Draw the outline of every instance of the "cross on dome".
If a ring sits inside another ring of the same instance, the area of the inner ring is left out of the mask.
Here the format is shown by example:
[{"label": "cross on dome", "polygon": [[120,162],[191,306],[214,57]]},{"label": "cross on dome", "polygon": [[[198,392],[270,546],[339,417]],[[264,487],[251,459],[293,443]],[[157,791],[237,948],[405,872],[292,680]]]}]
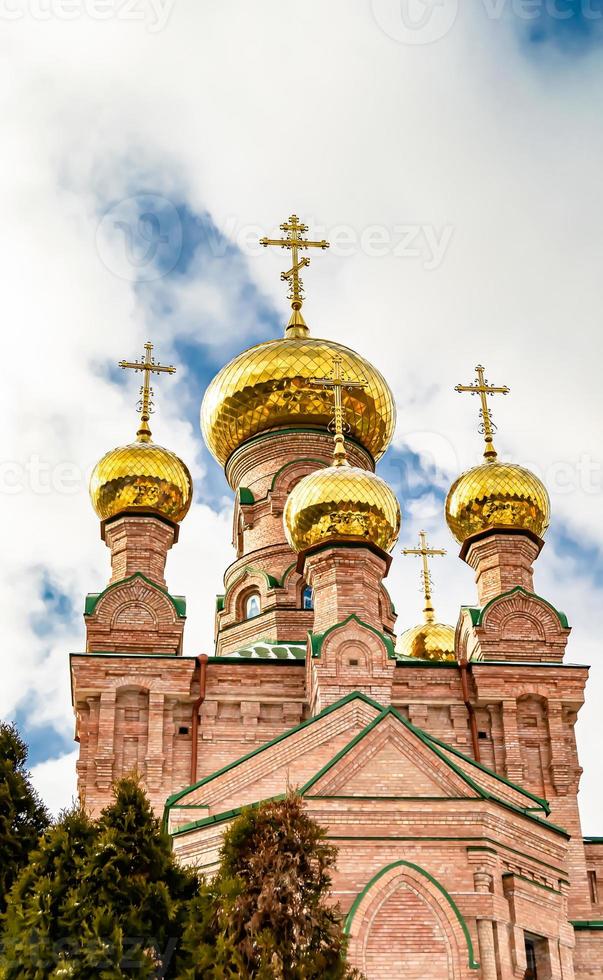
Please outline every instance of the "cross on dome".
[{"label": "cross on dome", "polygon": [[497,455],[493,442],[493,436],[496,431],[496,427],[493,422],[491,412],[488,406],[487,399],[488,395],[501,394],[506,395],[511,390],[506,386],[492,386],[485,378],[485,369],[481,364],[475,367],[477,377],[474,385],[457,385],[454,390],[461,393],[479,394],[481,402],[480,417],[481,418],[480,433],[484,435],[485,441],[484,457],[491,462],[496,461]]},{"label": "cross on dome", "polygon": [[144,357],[139,361],[131,361],[121,360],[118,365],[123,369],[129,369],[142,372],[144,376],[144,381],[140,388],[140,398],[137,408],[140,414],[140,426],[136,434],[139,442],[150,442],[151,432],[148,424],[153,410],[153,399],[154,391],[150,384],[151,374],[158,374],[162,373],[175,374],[176,368],[172,365],[157,364],[152,356],[153,345],[150,341],[144,344]]},{"label": "cross on dome", "polygon": [[402,549],[402,553],[406,556],[412,555],[421,557],[422,561],[422,565],[421,578],[425,601],[424,614],[425,622],[434,622],[435,618],[435,613],[432,601],[433,584],[429,566],[429,558],[437,556],[443,556],[447,554],[446,550],[442,549],[436,549],[429,547],[426,532],[422,530],[419,533],[419,543],[417,547]]},{"label": "cross on dome", "polygon": [[341,356],[337,354],[333,356],[333,368],[330,376],[322,378],[310,378],[310,384],[314,387],[319,387],[333,392],[334,406],[334,416],[328,428],[334,433],[334,465],[339,466],[348,465],[345,444],[344,434],[349,431],[350,427],[345,418],[345,412],[342,395],[343,390],[363,389],[367,387],[367,381],[354,381],[346,378]]},{"label": "cross on dome", "polygon": [[330,243],[325,240],[310,240],[302,236],[308,230],[308,226],[300,222],[296,214],[292,214],[287,222],[280,224],[280,230],[286,232],[286,237],[282,239],[261,238],[259,243],[265,247],[274,246],[290,249],[292,257],[292,267],[287,271],[281,273],[281,281],[287,281],[290,287],[287,298],[291,301],[292,313],[286,329],[286,335],[290,337],[305,337],[309,332],[301,311],[304,299],[304,288],[300,270],[310,265],[310,258],[306,256],[299,257],[299,251],[310,248],[327,249]]}]

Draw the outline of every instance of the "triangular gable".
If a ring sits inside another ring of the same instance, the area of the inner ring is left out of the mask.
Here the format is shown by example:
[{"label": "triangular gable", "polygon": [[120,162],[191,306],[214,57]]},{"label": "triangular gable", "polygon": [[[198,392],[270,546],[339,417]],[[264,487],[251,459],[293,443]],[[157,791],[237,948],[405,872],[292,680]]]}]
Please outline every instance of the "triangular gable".
[{"label": "triangular gable", "polygon": [[426,744],[418,736],[416,731],[403,723],[399,715],[388,709],[375,719],[302,788],[302,794],[310,796],[327,796],[419,798],[477,798],[480,794]]},{"label": "triangular gable", "polygon": [[288,786],[301,786],[336,753],[380,715],[383,707],[359,692],[354,692],[311,719],[259,747],[245,756],[168,799],[165,809],[204,807],[209,815],[281,793]]}]

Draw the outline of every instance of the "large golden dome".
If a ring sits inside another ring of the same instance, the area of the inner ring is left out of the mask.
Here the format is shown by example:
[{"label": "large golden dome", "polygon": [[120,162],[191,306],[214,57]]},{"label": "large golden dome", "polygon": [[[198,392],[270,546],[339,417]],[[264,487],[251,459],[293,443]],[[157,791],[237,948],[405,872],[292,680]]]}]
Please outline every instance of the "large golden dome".
[{"label": "large golden dome", "polygon": [[455,661],[455,631],[453,627],[448,625],[434,622],[426,622],[405,631],[400,635],[396,649],[396,655],[406,657],[410,657],[433,661],[450,662]]},{"label": "large golden dome", "polygon": [[395,405],[392,393],[380,372],[351,349],[333,342],[301,335],[269,341],[250,348],[236,357],[217,374],[206,391],[201,410],[201,426],[207,446],[221,465],[245,441],[262,432],[288,426],[327,428],[333,416],[332,392],[309,385],[310,379],[330,376],[335,354],[341,357],[343,371],[349,381],[366,381],[366,388],[343,391],[343,403],[350,437],[360,442],[376,460],[383,454],[391,440],[395,425]]},{"label": "large golden dome", "polygon": [[388,485],[376,474],[346,464],[320,469],[302,479],[289,494],[283,515],[284,527],[288,541],[295,551],[300,552],[314,546],[339,540],[368,542],[387,552],[393,547],[400,530],[400,510],[397,499]]},{"label": "large golden dome", "polygon": [[192,480],[187,467],[176,454],[148,440],[135,442],[112,450],[105,454],[94,468],[90,482],[90,495],[95,510],[100,519],[105,520],[123,512],[152,512],[179,524],[185,516],[192,501]]},{"label": "large golden dome", "polygon": [[496,460],[478,466],[462,474],[451,487],[446,502],[446,519],[451,532],[460,544],[479,532],[499,528],[516,528],[530,531],[542,538],[548,526],[550,519],[550,500],[546,489],[540,480],[528,470],[516,464],[500,462]]}]

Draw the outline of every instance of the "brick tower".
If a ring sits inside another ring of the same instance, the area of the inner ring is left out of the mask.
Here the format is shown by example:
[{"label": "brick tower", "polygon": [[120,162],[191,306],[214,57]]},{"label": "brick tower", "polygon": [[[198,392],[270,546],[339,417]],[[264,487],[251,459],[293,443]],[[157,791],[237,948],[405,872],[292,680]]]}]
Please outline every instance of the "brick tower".
[{"label": "brick tower", "polygon": [[385,583],[400,522],[398,503],[374,467],[394,435],[394,398],[383,377],[369,362],[345,346],[310,336],[301,312],[300,252],[328,244],[305,239],[306,228],[293,215],[282,227],[284,238],[262,241],[291,250],[291,317],[284,336],[245,350],[221,370],[206,391],[202,409],[202,434],[234,491],[233,543],[235,554],[216,602],[215,650],[195,657],[183,655],[184,599],[168,593],[164,564],[192,498],[188,469],[174,454],[151,443],[148,428],[149,376],[162,370],[147,350],[144,361],[123,364],[144,371],[141,424],[135,443],[107,454],[95,469],[91,490],[113,569],[106,589],[86,599],[87,652],[72,655],[71,669],[80,753],[80,794],[94,813],[108,801],[112,780],[133,769],[141,773],[156,811],[163,814],[178,857],[213,872],[222,833],[242,806],[281,794],[293,784],[339,850],[332,892],[344,915],[351,959],[369,979],[441,980],[526,978],[567,980],[603,977],[603,845],[582,837],[577,800],[580,772],[573,727],[584,697],[588,668],[563,663],[570,630],[565,616],[534,591],[532,566],[542,547],[551,509],[545,487],[528,469],[497,460],[487,398],[502,390],[489,385],[480,366],[474,385],[460,386],[481,398],[486,461],[455,480],[445,507],[448,524],[476,578],[477,603],[461,607],[456,631],[435,621],[427,560],[434,552],[424,539],[408,551],[423,558],[426,595],[425,622],[395,638],[396,615]]}]

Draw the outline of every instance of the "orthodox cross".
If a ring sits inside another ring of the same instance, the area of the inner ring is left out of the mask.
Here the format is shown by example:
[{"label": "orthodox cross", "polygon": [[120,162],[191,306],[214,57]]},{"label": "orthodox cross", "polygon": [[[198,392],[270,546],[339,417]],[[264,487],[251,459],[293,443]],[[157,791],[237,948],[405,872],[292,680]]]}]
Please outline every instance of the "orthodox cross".
[{"label": "orthodox cross", "polygon": [[329,425],[329,429],[334,433],[335,446],[334,451],[334,465],[347,465],[345,446],[344,433],[349,432],[350,427],[345,418],[345,411],[343,405],[343,390],[364,389],[368,384],[364,381],[353,381],[346,378],[341,356],[337,353],[333,358],[333,368],[330,376],[323,378],[310,378],[310,384],[315,387],[333,391],[334,407],[334,417]]},{"label": "orthodox cross", "polygon": [[274,246],[290,249],[292,258],[292,267],[287,271],[281,273],[281,280],[289,283],[288,298],[291,302],[292,312],[287,328],[287,336],[300,337],[307,335],[308,329],[301,311],[304,299],[304,287],[300,274],[300,270],[310,265],[310,258],[306,256],[299,257],[299,252],[309,248],[319,248],[324,250],[330,246],[326,240],[316,241],[302,237],[304,233],[308,231],[308,226],[300,222],[296,215],[292,213],[287,222],[280,224],[280,230],[287,233],[285,238],[277,239],[261,238],[259,243],[265,247]]},{"label": "orthodox cross", "polygon": [[156,363],[152,355],[153,346],[152,342],[145,342],[144,347],[144,357],[139,361],[129,361],[123,360],[118,363],[122,369],[129,369],[142,372],[144,376],[144,381],[140,388],[140,399],[137,407],[140,414],[140,426],[137,432],[137,439],[142,442],[150,442],[151,432],[148,422],[153,411],[153,399],[154,392],[150,383],[151,375],[163,373],[174,374],[177,369],[172,365],[167,366]]},{"label": "orthodox cross", "polygon": [[419,545],[415,548],[402,550],[402,554],[422,557],[422,569],[421,578],[425,601],[424,616],[426,622],[433,622],[435,616],[432,598],[433,584],[429,567],[429,558],[436,556],[444,556],[447,552],[442,549],[434,549],[429,547],[426,532],[422,530],[419,533]]},{"label": "orthodox cross", "polygon": [[506,395],[511,390],[506,386],[494,386],[489,384],[485,377],[485,368],[481,365],[477,365],[475,370],[477,375],[475,384],[466,386],[458,384],[455,388],[455,392],[464,393],[479,394],[481,402],[480,418],[481,422],[479,431],[485,437],[485,447],[484,456],[489,461],[493,461],[498,457],[493,442],[493,436],[496,430],[487,401],[488,395],[501,394]]}]

